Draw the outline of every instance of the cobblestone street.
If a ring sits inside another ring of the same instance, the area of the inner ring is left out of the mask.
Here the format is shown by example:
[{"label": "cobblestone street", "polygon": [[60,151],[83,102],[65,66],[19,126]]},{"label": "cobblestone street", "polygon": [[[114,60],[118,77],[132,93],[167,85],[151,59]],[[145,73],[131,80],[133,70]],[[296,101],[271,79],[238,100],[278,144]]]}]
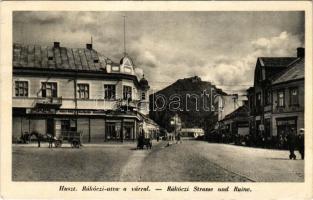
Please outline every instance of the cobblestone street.
[{"label": "cobblestone street", "polygon": [[[173,144],[167,147],[167,142],[162,141],[158,143],[154,141],[152,150],[135,150],[136,143],[118,144],[110,144],[86,145],[80,149],[74,149],[66,147],[49,149],[44,143],[42,148],[38,148],[33,145],[24,146],[14,145],[13,150],[13,181],[127,181],[131,182],[136,181],[158,181],[165,182],[196,181],[237,182],[246,181],[269,182],[300,182],[304,180],[304,160],[288,160],[289,151],[261,149],[221,144],[215,144],[199,141],[186,141],[181,144]],[[296,157],[300,157],[298,153]]]}]

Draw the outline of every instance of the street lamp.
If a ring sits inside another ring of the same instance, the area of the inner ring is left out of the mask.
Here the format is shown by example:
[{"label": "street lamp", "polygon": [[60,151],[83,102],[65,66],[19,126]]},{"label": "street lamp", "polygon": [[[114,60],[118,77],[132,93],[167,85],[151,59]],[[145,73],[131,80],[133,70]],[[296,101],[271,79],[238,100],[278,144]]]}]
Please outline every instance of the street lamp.
[{"label": "street lamp", "polygon": [[176,138],[177,124],[177,114],[174,114],[176,115],[172,118],[171,123],[171,125],[174,126],[174,138]]}]

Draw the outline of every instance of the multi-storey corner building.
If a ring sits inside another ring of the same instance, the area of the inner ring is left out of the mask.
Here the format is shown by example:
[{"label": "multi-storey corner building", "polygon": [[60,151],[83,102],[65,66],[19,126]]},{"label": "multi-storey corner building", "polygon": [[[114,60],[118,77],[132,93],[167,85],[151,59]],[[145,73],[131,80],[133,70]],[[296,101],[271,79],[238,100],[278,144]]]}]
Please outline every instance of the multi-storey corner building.
[{"label": "multi-storey corner building", "polygon": [[49,47],[45,47],[34,45],[29,45],[13,44],[13,141],[16,141],[23,133],[36,131],[42,134],[49,133],[53,135],[68,131],[79,131],[83,133],[83,142],[101,142],[109,140],[134,140],[143,127],[144,115],[148,114],[149,102],[149,86],[148,81],[143,77],[139,81],[135,73],[135,67],[130,57],[126,55],[120,60],[120,63],[116,63],[101,55],[93,49],[91,44],[87,44],[85,48],[69,48],[61,47],[59,42],[54,42],[53,46]]},{"label": "multi-storey corner building", "polygon": [[249,109],[250,133],[254,136],[261,136],[268,138],[283,136],[288,132],[293,131],[298,131],[302,128],[304,128],[304,48],[297,48],[297,57],[265,57],[258,58],[256,65],[254,79],[254,86],[248,89],[247,93],[249,105]]}]

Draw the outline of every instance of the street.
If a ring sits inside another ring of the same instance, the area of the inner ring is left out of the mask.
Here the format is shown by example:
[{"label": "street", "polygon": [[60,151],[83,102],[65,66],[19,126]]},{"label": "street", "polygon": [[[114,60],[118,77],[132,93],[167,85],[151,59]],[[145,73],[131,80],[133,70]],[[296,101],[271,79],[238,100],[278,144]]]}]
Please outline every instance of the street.
[{"label": "street", "polygon": [[[243,182],[247,181],[266,182],[302,182],[304,179],[304,161],[299,159],[297,160],[288,160],[289,151],[263,149],[221,144],[208,143],[203,141],[183,140],[182,144],[173,144],[167,147],[167,142],[163,141],[158,142],[154,141],[152,150],[135,150],[136,143],[116,144],[86,144],[82,149],[73,149],[69,147],[56,148],[50,149],[44,143],[42,148],[38,148],[33,145],[26,146],[16,145],[13,146],[13,168],[12,175],[13,181],[115,181],[121,181],[132,182],[136,181],[163,182],[195,182],[199,181],[212,182]],[[297,158],[301,156],[296,152]]]}]

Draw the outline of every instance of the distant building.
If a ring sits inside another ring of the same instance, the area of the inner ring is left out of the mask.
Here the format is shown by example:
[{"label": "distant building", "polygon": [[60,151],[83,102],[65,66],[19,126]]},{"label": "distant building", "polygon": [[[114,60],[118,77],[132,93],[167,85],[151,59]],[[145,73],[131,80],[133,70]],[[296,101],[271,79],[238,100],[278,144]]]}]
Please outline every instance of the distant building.
[{"label": "distant building", "polygon": [[62,47],[59,42],[54,42],[53,46],[45,47],[34,45],[28,45],[14,44],[13,47],[13,121],[13,141],[17,141],[23,133],[28,132],[36,131],[42,134],[49,133],[53,135],[59,135],[71,131],[78,131],[83,133],[83,142],[101,142],[111,140],[135,140],[142,127],[142,123],[150,123],[150,121],[143,116],[148,114],[149,98],[149,86],[148,81],[143,77],[140,81],[135,74],[135,67],[131,58],[126,55],[120,60],[120,63],[116,63],[101,55],[93,49],[92,44],[87,44],[85,48],[70,48]]},{"label": "distant building", "polygon": [[181,132],[181,137],[188,138],[196,138],[200,136],[203,136],[204,134],[204,130],[201,128],[182,128],[180,132]]},{"label": "distant building", "polygon": [[234,136],[238,134],[239,135],[244,136],[249,134],[249,122],[248,115],[249,109],[247,105],[246,104],[241,106],[231,113],[227,115],[226,116],[223,120],[220,121],[220,131],[221,131],[226,134],[228,134],[233,137]]},{"label": "distant building", "polygon": [[251,136],[261,136],[267,138],[276,138],[280,135],[284,135],[286,132],[297,131],[304,127],[304,48],[297,48],[297,57],[262,57],[258,58],[255,70],[254,81],[254,86],[248,89],[247,92],[250,113],[249,114],[250,130]]},{"label": "distant building", "polygon": [[244,104],[244,101],[246,101],[246,97],[239,96],[238,94],[224,94],[223,93],[222,98],[219,102],[218,119],[220,121],[224,119],[227,115],[231,113]]}]

